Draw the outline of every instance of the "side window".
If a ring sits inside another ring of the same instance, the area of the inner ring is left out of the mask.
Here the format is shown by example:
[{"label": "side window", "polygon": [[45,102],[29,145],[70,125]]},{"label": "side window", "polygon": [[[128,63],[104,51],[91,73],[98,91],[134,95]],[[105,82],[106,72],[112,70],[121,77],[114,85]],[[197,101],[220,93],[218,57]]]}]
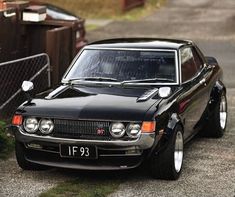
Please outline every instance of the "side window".
[{"label": "side window", "polygon": [[192,50],[190,47],[186,47],[180,50],[181,64],[181,70],[182,78],[182,82],[184,82],[192,78],[198,73],[198,69],[195,63]]},{"label": "side window", "polygon": [[193,50],[193,52],[194,59],[196,66],[199,72],[203,67],[203,63],[204,64],[201,58],[195,48],[193,48],[192,52]]}]

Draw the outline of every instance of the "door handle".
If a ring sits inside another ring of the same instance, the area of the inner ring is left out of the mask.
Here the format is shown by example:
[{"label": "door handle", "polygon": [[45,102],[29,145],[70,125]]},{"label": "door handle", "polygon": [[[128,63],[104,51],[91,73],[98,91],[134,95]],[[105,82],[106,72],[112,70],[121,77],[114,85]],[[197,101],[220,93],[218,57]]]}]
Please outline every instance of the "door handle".
[{"label": "door handle", "polygon": [[15,16],[17,14],[15,12],[11,13],[7,13],[7,11],[4,12],[4,17],[8,18],[11,17]]},{"label": "door handle", "polygon": [[206,87],[207,83],[206,85],[206,79],[204,78],[199,82],[202,86],[203,83]]}]

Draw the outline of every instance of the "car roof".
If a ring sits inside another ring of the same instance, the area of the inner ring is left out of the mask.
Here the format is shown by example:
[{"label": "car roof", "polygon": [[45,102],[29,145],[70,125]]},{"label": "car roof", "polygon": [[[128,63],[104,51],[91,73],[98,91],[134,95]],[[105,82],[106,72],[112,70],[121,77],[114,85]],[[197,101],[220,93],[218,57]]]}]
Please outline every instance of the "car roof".
[{"label": "car roof", "polygon": [[113,39],[110,39],[98,41],[92,43],[87,46],[87,48],[91,48],[95,47],[96,48],[132,48],[151,49],[171,49],[176,50],[183,46],[188,45],[192,45],[193,42],[189,40],[166,39],[161,38],[117,38]]}]

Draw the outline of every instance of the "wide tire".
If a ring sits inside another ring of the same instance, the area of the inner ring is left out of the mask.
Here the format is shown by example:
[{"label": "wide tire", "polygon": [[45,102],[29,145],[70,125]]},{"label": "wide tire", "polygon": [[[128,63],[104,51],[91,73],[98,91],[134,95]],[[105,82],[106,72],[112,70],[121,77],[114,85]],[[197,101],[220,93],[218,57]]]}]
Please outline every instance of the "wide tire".
[{"label": "wide tire", "polygon": [[15,144],[15,149],[16,159],[19,166],[24,170],[35,170],[33,171],[44,170],[48,168],[45,166],[35,164],[30,162],[25,159],[25,149],[26,149],[23,144],[20,144],[22,143],[16,141]]},{"label": "wide tire", "polygon": [[201,135],[206,137],[219,138],[223,136],[226,129],[228,113],[227,112],[227,100],[225,92],[223,92],[220,97],[219,101],[215,107],[214,111],[210,117],[208,122],[204,129],[202,130]]},{"label": "wide tire", "polygon": [[174,133],[166,149],[156,154],[154,153],[152,156],[150,164],[151,168],[150,169],[151,174],[153,178],[169,180],[175,180],[179,178],[181,171],[183,163],[183,142],[184,144],[183,137],[183,131],[181,126],[177,125],[174,130]]}]

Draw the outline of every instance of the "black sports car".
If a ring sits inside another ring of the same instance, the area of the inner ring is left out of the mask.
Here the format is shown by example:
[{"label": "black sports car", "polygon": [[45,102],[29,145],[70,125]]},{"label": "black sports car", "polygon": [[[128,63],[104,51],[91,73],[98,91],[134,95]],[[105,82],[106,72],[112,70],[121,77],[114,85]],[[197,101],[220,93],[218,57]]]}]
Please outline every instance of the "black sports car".
[{"label": "black sports car", "polygon": [[24,169],[37,169],[43,166],[49,166],[78,169],[97,170],[114,170],[135,168],[146,161],[152,176],[156,178],[171,179],[177,179],[181,172],[183,161],[184,144],[200,131],[201,135],[213,137],[221,137],[225,131],[227,119],[227,112],[226,89],[222,82],[222,71],[214,57],[205,57],[195,44],[191,41],[163,39],[148,39],[132,38],[130,39],[115,39],[96,42],[84,47],[74,60],[62,79],[61,85],[42,99],[31,99],[29,91],[33,89],[33,83],[25,81],[21,86],[28,96],[28,100],[20,106],[14,114],[12,122],[16,140],[16,156],[19,166]]}]

